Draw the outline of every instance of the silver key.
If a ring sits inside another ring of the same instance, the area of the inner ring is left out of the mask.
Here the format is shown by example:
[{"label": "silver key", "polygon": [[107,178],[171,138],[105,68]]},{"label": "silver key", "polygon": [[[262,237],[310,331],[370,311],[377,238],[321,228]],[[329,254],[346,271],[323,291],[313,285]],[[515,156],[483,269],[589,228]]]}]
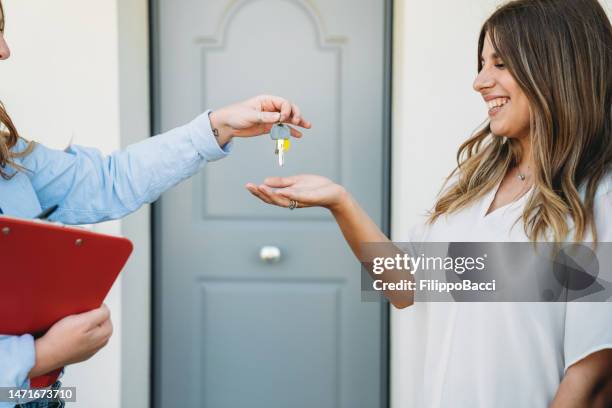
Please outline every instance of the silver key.
[{"label": "silver key", "polygon": [[283,124],[275,124],[271,129],[270,134],[271,138],[276,142],[275,149],[275,153],[278,157],[279,166],[283,166],[284,164],[285,142],[286,144],[290,137],[290,131],[289,127]]},{"label": "silver key", "polygon": [[284,161],[284,151],[285,153],[284,144],[284,139],[280,139],[276,141],[277,146],[276,149],[278,156],[278,160],[279,166],[283,167]]}]

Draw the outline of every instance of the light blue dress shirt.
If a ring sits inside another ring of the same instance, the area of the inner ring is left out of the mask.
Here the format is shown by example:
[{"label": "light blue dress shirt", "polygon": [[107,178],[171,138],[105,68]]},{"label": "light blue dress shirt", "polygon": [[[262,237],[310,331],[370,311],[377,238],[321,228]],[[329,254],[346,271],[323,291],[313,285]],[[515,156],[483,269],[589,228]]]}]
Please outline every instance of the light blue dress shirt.
[{"label": "light blue dress shirt", "polygon": [[[66,151],[54,150],[37,143],[30,155],[14,161],[29,170],[25,172],[19,172],[10,180],[0,179],[0,208],[4,214],[17,217],[32,218],[45,209],[57,204],[59,208],[49,219],[67,224],[85,224],[120,218],[155,200],[166,190],[196,173],[208,162],[227,156],[232,143],[220,148],[212,132],[207,111],[188,124],[135,144],[105,157],[97,149],[71,145]],[[0,386],[29,388],[27,375],[35,363],[34,339],[30,334],[19,336],[0,336]],[[21,140],[13,149],[19,152],[25,148],[27,142]],[[12,404],[0,403],[0,408],[12,407]]]}]

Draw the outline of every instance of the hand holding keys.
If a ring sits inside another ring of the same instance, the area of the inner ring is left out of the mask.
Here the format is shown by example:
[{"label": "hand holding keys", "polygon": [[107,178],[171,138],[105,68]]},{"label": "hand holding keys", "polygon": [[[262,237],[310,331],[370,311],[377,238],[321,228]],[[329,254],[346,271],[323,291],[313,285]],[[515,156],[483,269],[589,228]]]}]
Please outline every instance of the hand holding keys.
[{"label": "hand holding keys", "polygon": [[270,134],[271,138],[275,141],[275,153],[278,157],[279,166],[283,166],[284,162],[284,153],[289,149],[290,145],[290,129],[288,126],[281,123],[276,123],[271,129]]}]

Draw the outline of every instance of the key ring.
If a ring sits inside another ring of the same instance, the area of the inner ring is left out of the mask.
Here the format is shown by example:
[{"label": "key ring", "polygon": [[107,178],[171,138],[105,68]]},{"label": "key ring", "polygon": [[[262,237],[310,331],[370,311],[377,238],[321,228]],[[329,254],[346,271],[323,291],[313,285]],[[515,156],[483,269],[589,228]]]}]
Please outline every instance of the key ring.
[{"label": "key ring", "polygon": [[293,210],[298,207],[298,202],[295,200],[290,200],[290,202],[289,207],[288,205],[289,210]]}]

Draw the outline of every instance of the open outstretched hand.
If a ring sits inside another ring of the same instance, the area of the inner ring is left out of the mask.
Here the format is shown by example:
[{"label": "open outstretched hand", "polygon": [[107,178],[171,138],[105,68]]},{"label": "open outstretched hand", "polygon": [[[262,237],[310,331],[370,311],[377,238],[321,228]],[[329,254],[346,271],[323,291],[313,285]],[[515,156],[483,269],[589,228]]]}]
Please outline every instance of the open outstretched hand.
[{"label": "open outstretched hand", "polygon": [[286,177],[272,177],[266,178],[263,184],[257,185],[249,182],[246,187],[251,193],[266,203],[282,207],[289,207],[291,200],[297,201],[297,208],[318,206],[332,209],[340,204],[345,197],[346,191],[343,187],[324,177],[316,175],[298,175]]}]

